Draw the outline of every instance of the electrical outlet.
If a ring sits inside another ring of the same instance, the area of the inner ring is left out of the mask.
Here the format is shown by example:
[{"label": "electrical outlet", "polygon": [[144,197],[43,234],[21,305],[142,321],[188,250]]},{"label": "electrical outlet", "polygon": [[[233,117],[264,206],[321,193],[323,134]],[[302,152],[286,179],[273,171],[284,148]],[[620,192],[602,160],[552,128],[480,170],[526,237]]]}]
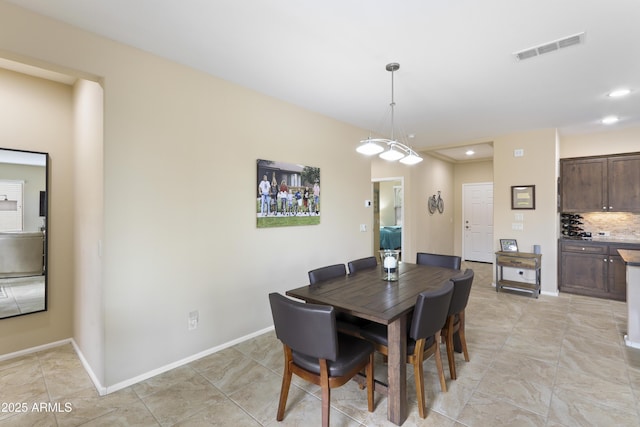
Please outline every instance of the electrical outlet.
[{"label": "electrical outlet", "polygon": [[197,310],[189,312],[188,319],[188,330],[193,330],[197,328],[199,320],[199,312]]},{"label": "electrical outlet", "polygon": [[523,223],[512,223],[512,230],[524,231]]},{"label": "electrical outlet", "polygon": [[362,232],[366,232],[367,230],[366,224],[360,224],[360,231]]}]

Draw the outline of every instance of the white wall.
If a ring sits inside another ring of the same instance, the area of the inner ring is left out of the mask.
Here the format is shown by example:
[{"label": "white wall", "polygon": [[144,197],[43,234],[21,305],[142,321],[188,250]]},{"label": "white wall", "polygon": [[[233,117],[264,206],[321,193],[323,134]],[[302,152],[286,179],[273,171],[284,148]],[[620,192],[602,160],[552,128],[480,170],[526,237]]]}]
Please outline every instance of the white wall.
[{"label": "white wall", "polygon": [[84,358],[91,367],[97,383],[103,384],[105,368],[103,289],[101,252],[104,237],[103,232],[103,193],[103,88],[97,83],[81,79],[76,82],[73,93],[73,103],[74,119],[72,125],[74,136],[74,148],[72,154],[74,161],[74,227],[73,231],[74,249],[73,258],[75,262],[74,275],[74,299],[78,302],[74,307],[74,339]]}]

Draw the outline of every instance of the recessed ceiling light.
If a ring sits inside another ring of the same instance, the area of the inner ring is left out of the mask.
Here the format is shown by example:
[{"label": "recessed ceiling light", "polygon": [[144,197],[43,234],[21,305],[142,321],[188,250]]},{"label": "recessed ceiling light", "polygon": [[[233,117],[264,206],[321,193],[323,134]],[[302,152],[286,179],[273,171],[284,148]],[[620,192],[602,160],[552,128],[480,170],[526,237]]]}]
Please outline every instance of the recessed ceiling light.
[{"label": "recessed ceiling light", "polygon": [[622,97],[627,95],[631,92],[630,91],[629,89],[617,89],[619,90],[615,90],[609,93],[608,96],[614,98]]},{"label": "recessed ceiling light", "polygon": [[619,118],[616,116],[609,116],[604,118],[603,118],[601,122],[606,125],[614,124],[615,123],[619,121]]},{"label": "recessed ceiling light", "polygon": [[470,156],[474,154],[476,153],[472,150],[468,150],[464,153],[468,156]]}]

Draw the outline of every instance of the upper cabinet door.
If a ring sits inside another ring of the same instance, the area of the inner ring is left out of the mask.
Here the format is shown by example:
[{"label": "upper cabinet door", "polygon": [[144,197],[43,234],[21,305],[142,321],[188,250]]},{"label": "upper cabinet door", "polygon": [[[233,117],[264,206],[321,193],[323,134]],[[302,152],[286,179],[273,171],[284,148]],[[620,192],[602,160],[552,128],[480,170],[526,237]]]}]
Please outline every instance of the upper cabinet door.
[{"label": "upper cabinet door", "polygon": [[640,212],[640,155],[627,155],[629,156],[610,157],[608,160],[608,211],[617,212]]},{"label": "upper cabinet door", "polygon": [[587,159],[579,159],[561,160],[561,212],[595,212],[608,210],[607,189],[607,158],[589,158]]}]

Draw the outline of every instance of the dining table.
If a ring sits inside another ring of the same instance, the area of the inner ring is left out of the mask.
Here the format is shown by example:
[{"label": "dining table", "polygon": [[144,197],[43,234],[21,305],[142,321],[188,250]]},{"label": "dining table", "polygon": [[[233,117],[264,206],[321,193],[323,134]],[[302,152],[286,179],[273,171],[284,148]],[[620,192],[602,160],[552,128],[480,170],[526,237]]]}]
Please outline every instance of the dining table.
[{"label": "dining table", "polygon": [[417,297],[421,292],[438,289],[447,281],[462,272],[453,269],[400,262],[398,266],[399,272],[397,281],[382,280],[381,267],[361,270],[353,274],[312,285],[308,285],[287,291],[286,295],[310,303],[331,305],[338,311],[387,326],[388,342],[388,376],[386,385],[381,385],[380,389],[387,393],[387,419],[397,425],[402,425],[408,415],[406,355],[407,349],[407,328],[408,316],[413,310]]}]

